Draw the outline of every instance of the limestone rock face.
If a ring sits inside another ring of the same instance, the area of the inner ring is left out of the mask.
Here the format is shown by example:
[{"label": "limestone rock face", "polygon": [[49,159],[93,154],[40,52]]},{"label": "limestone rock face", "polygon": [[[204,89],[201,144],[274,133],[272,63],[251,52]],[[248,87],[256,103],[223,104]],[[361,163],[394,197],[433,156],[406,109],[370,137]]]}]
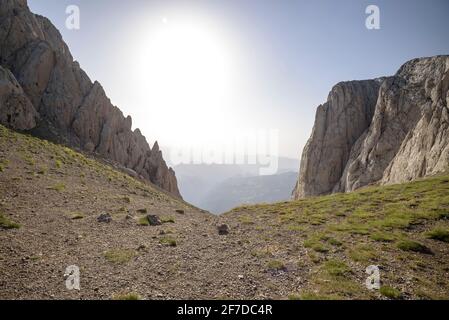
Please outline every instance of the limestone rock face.
[{"label": "limestone rock face", "polygon": [[373,116],[381,80],[368,80],[338,83],[332,90],[326,103],[318,107],[314,126],[311,137],[305,147],[301,161],[300,170],[300,177],[295,190],[295,197],[299,198],[303,197],[330,193],[339,181],[349,158],[352,147],[369,126]]},{"label": "limestone rock face", "polygon": [[[348,116],[355,107],[344,100],[335,100],[332,93],[328,103],[318,108],[317,117],[312,135],[303,152],[299,180],[294,192],[294,198],[325,194],[336,192],[348,192],[373,183],[387,184],[404,182],[443,171],[449,169],[449,111],[448,107],[449,95],[449,55],[411,60],[401,67],[395,76],[376,80],[377,88],[374,100],[371,91],[356,91],[363,96],[358,101],[359,105],[357,110],[364,113],[358,117]],[[342,143],[342,131],[345,138],[347,132],[356,132],[360,136],[350,135],[353,139],[346,140],[347,144]],[[341,113],[342,120],[335,119],[335,110],[346,110]],[[353,95],[356,90],[347,88]],[[361,85],[367,81],[356,81]],[[376,90],[376,84],[371,89]]]},{"label": "limestone rock face", "polygon": [[[132,131],[132,120],[129,116],[125,118],[120,109],[112,105],[101,85],[97,82],[92,82],[71,55],[59,32],[48,19],[30,12],[26,0],[1,0],[0,13],[0,64],[3,70],[10,70],[22,93],[21,104],[15,103],[15,109],[24,109],[27,113],[19,112],[21,121],[16,119],[17,129],[29,130],[32,134],[87,151],[98,154],[107,159],[114,161],[127,168],[176,196],[180,196],[174,171],[168,168],[158,147],[153,151],[139,130]],[[5,106],[1,104],[1,120],[6,117]],[[38,113],[33,114],[32,110]],[[34,117],[35,121],[30,120]]]},{"label": "limestone rock face", "polygon": [[14,76],[9,70],[5,69],[0,66],[0,123],[10,128],[17,130],[28,130],[33,128],[36,126],[36,122],[38,118],[38,114],[18,83]]}]

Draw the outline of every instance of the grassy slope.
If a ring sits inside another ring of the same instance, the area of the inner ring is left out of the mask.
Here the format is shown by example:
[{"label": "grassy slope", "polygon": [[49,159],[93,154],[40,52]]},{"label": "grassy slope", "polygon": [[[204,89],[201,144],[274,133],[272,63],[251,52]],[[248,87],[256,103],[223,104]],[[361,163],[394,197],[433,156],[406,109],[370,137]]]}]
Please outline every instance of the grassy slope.
[{"label": "grassy slope", "polygon": [[[163,193],[150,185],[144,184],[69,149],[8,130],[0,125],[0,298],[86,298],[105,299],[125,297],[139,297],[145,299],[190,298],[200,299],[235,298],[257,299],[318,298],[398,298],[449,298],[449,234],[449,176],[440,176],[408,184],[377,188],[373,187],[356,192],[275,204],[240,207],[220,217],[209,215]],[[66,267],[73,264],[81,267],[81,291],[67,291],[64,286],[63,274]],[[383,287],[381,291],[370,291],[365,288],[365,268],[372,264],[380,265]],[[160,215],[165,224],[155,227],[141,225],[144,212]],[[228,236],[218,236],[216,226],[227,222],[231,231]],[[110,213],[114,220],[110,224],[98,223],[96,219],[102,213]],[[176,213],[180,209],[186,210],[184,214]]]},{"label": "grassy slope", "polygon": [[404,298],[449,298],[449,181],[449,175],[442,175],[406,184],[383,187],[371,187],[347,194],[338,194],[270,205],[261,205],[238,208],[227,214],[227,218],[234,219],[236,215],[240,216],[240,221],[248,226],[248,233],[256,229],[258,233],[247,237],[259,239],[254,254],[272,264],[274,259],[282,264],[289,263],[297,263],[297,268],[308,270],[307,283],[296,293],[292,293],[292,298],[380,298],[379,293],[366,290],[363,286],[366,277],[365,268],[370,265],[379,265],[381,272],[381,279],[384,286],[381,291],[386,295],[400,294]]}]

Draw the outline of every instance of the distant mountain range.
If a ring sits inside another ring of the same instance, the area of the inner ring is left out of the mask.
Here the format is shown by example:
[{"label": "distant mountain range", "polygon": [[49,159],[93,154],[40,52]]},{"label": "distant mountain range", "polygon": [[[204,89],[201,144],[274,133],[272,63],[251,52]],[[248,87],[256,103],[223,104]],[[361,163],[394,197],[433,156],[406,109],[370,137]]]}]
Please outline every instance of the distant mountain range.
[{"label": "distant mountain range", "polygon": [[180,191],[184,199],[188,202],[203,209],[216,213],[221,213],[241,204],[260,202],[269,202],[285,200],[290,198],[292,189],[297,178],[297,172],[299,168],[299,162],[295,159],[280,157],[277,174],[272,176],[259,176],[260,165],[228,165],[182,164],[174,167],[176,174]]},{"label": "distant mountain range", "polygon": [[229,178],[212,189],[199,204],[200,207],[216,214],[226,212],[234,208],[244,204],[271,203],[288,200],[291,198],[291,194],[299,174],[295,172],[288,172],[275,175],[266,176],[240,177]]}]

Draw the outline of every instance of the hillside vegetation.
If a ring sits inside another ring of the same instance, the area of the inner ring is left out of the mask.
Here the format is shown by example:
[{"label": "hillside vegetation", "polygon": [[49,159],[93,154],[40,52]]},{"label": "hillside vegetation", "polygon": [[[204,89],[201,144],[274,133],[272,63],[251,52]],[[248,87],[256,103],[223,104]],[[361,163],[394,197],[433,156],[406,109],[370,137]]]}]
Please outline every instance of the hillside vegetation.
[{"label": "hillside vegetation", "polygon": [[[238,218],[244,228],[243,232],[253,248],[252,254],[270,265],[274,261],[287,270],[295,269],[300,274],[306,274],[305,278],[298,279],[298,290],[294,297],[305,298],[380,298],[382,293],[388,296],[395,292],[395,298],[449,298],[449,219],[449,175],[441,175],[405,184],[380,187],[368,187],[352,193],[332,195],[270,205],[261,205],[237,208],[225,215],[230,221]],[[380,292],[366,290],[364,286],[367,275],[364,270],[370,265],[379,265],[383,286]]]},{"label": "hillside vegetation", "polygon": [[[12,131],[0,126],[0,299],[59,299],[123,299],[131,297],[138,299],[354,299],[449,299],[449,175],[436,176],[407,184],[382,187],[370,187],[355,192],[281,203],[240,207],[218,217],[188,205],[153,186],[134,179],[108,165],[67,148]],[[80,266],[81,291],[68,291],[64,284],[64,272],[69,265]],[[366,268],[371,265],[379,266],[382,285],[381,290],[368,290],[365,285]],[[229,225],[229,235],[219,235],[216,227],[222,224]],[[110,223],[98,221],[103,214],[111,217]],[[146,218],[148,214],[158,216],[160,224]]]}]

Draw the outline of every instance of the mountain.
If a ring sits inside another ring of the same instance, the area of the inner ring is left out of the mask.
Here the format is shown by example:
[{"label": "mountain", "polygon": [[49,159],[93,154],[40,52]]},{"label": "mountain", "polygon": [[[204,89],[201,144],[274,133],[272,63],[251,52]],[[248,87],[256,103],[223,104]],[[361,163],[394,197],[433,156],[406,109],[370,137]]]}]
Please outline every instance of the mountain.
[{"label": "mountain", "polygon": [[59,32],[48,19],[30,12],[26,0],[1,0],[0,12],[0,123],[14,129],[29,132],[36,136],[67,145],[91,153],[95,153],[124,167],[127,171],[148,180],[180,198],[175,172],[167,166],[157,143],[151,149],[139,129],[132,131],[132,120],[130,116],[125,118],[121,111],[111,103],[99,82],[92,82],[71,55]]},{"label": "mountain", "polygon": [[[210,208],[207,204],[209,193],[222,184],[227,180],[235,178],[244,183],[246,177],[251,178],[259,175],[260,165],[247,165],[249,164],[239,165],[235,164],[231,165],[225,165],[213,164],[209,165],[203,164],[181,164],[174,167],[177,177],[179,188],[185,200],[201,208],[205,204]],[[298,160],[284,157],[279,157],[277,174],[295,171],[298,169]],[[227,193],[220,195],[224,201],[234,202]],[[244,204],[243,199],[239,204]],[[269,198],[262,201],[268,202]],[[291,190],[287,193],[291,194]]]},{"label": "mountain", "polygon": [[[449,299],[448,263],[449,242],[449,174],[434,176],[407,184],[364,188],[355,192],[278,203],[239,207],[221,216],[215,216],[199,210],[151,184],[142,182],[96,160],[68,148],[10,130],[0,125],[0,299],[147,299],[256,299]],[[368,290],[365,285],[367,275],[365,271],[370,264],[381,267],[382,290]],[[68,266],[79,266],[81,290],[66,290],[64,272]],[[229,233],[220,235],[217,226],[227,225]],[[149,225],[148,215],[155,216],[160,225]]]},{"label": "mountain", "polygon": [[289,200],[291,196],[291,191],[296,182],[297,176],[297,172],[288,172],[275,175],[244,177],[236,177],[230,178],[217,185],[210,191],[206,195],[198,205],[200,207],[213,213],[219,214],[230,210],[236,207],[243,205],[262,203],[271,203]]},{"label": "mountain", "polygon": [[318,107],[314,126],[311,137],[305,147],[302,155],[299,178],[293,194],[296,199],[339,192],[348,192],[372,184],[388,184],[406,182],[447,170],[449,166],[449,56],[435,56],[435,57],[415,59],[404,64],[394,76],[372,80],[344,82],[337,84],[332,90],[326,103]]}]

